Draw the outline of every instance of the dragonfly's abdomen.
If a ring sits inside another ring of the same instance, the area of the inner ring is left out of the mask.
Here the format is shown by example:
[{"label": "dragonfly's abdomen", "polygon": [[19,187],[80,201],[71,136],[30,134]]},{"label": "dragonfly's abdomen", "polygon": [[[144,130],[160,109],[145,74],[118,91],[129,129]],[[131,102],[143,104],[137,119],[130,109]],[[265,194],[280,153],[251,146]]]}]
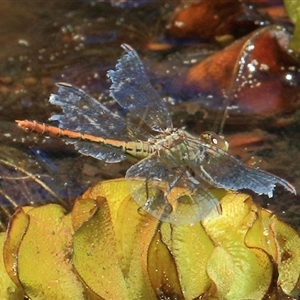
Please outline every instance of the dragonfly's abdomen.
[{"label": "dragonfly's abdomen", "polygon": [[21,120],[23,121],[15,121],[19,124],[17,125],[27,131],[37,132],[36,133],[48,135],[61,137],[71,139],[78,139],[85,140],[93,142],[100,143],[107,145],[111,145],[117,148],[120,148],[125,149],[125,144],[127,143],[120,141],[107,139],[93,135],[85,134],[75,131],[62,129],[58,127],[48,125],[44,123],[40,123],[35,121]]},{"label": "dragonfly's abdomen", "polygon": [[142,141],[137,141],[133,142],[126,142],[125,145],[125,153],[138,159],[141,159],[146,157],[153,152],[153,150],[151,146],[147,143]]},{"label": "dragonfly's abdomen", "polygon": [[141,159],[146,157],[153,152],[152,148],[149,144],[142,141],[129,142],[116,140],[112,139],[108,139],[101,137],[88,134],[84,134],[76,131],[62,129],[58,127],[52,126],[34,121],[22,120],[24,121],[16,121],[18,124],[18,126],[28,131],[32,131],[37,133],[61,137],[69,139],[76,139],[88,141],[105,145],[108,147],[117,149],[122,152],[131,156]]}]

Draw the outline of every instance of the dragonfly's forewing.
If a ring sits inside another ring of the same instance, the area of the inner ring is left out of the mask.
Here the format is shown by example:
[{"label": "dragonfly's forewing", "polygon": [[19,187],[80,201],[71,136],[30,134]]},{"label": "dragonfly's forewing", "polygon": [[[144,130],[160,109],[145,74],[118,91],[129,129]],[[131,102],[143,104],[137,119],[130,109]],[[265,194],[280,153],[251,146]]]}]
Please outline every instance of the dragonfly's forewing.
[{"label": "dragonfly's forewing", "polygon": [[150,83],[142,63],[136,51],[127,45],[123,44],[122,46],[126,53],[119,59],[115,70],[111,70],[107,73],[113,84],[110,89],[111,96],[124,108],[130,111],[134,116],[139,118],[145,122],[150,128],[156,131],[162,131],[168,128],[172,128],[172,121],[167,107],[157,92]]},{"label": "dragonfly's forewing", "polygon": [[144,178],[140,181],[140,185],[133,185],[132,196],[139,206],[157,219],[177,225],[184,224],[193,224],[198,221],[210,217],[217,216],[219,212],[218,207],[219,203],[215,196],[201,183],[196,181],[182,168],[166,166],[161,160],[159,156],[154,155],[141,161],[134,165],[127,171],[126,176],[129,186],[134,179]]},{"label": "dragonfly's forewing", "polygon": [[[190,161],[190,167],[194,170],[195,174],[209,183],[213,186],[235,191],[243,189],[249,189],[260,195],[265,194],[272,198],[273,195],[273,191],[276,185],[281,185],[290,192],[296,194],[295,188],[289,183],[283,179],[274,175],[256,168],[249,167],[241,162],[237,159],[221,149],[215,147],[208,144],[205,148],[205,153],[204,158],[199,161],[197,159]],[[199,142],[193,144],[195,151],[200,148],[203,149],[203,143]]]},{"label": "dragonfly's forewing", "polygon": [[[58,121],[60,128],[98,136],[105,138],[113,138],[125,140],[130,140],[137,137],[141,137],[142,134],[139,135],[139,129],[126,121],[126,120],[113,113],[104,106],[98,101],[84,92],[83,90],[71,85],[63,83],[56,84],[59,88],[57,94],[52,94],[49,101],[53,104],[61,107],[64,113],[60,115],[54,115],[49,119],[52,121]],[[70,139],[66,139],[66,142],[70,144],[74,144],[77,150],[83,154],[88,155],[107,162],[116,162],[124,160],[126,156],[122,153],[118,153],[117,149],[111,149],[100,144],[81,140]],[[144,139],[146,135],[143,133]]]}]

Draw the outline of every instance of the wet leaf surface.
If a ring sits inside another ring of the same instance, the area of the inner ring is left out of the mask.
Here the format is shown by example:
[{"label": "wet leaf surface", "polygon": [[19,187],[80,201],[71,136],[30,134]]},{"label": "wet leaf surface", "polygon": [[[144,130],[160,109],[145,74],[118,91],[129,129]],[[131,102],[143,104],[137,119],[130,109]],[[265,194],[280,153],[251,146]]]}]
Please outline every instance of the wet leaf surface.
[{"label": "wet leaf surface", "polygon": [[80,228],[78,228],[73,237],[73,245],[74,253],[72,258],[75,269],[88,287],[96,294],[105,299],[114,299],[129,298],[129,292],[126,288],[126,284],[120,269],[117,255],[115,235],[113,230],[109,208],[105,198],[99,198],[98,208],[90,218],[84,222]]},{"label": "wet leaf surface", "polygon": [[18,253],[20,245],[28,227],[29,223],[29,218],[27,214],[26,215],[26,210],[30,210],[28,208],[19,208],[16,212],[12,217],[10,221],[10,227],[11,229],[7,235],[3,247],[3,258],[6,270],[11,279],[22,292],[22,286],[19,279],[17,267]]},{"label": "wet leaf surface", "polygon": [[[110,210],[111,220],[109,224],[114,229],[117,245],[118,251],[120,267],[127,282],[140,289],[147,289],[147,285],[142,285],[136,280],[132,281],[130,275],[133,270],[136,276],[136,269],[148,263],[148,273],[142,276],[149,276],[156,289],[165,295],[180,294],[179,287],[187,299],[194,298],[203,293],[213,292],[211,280],[219,287],[215,293],[222,298],[234,299],[247,297],[251,299],[260,299],[267,293],[273,293],[276,289],[271,280],[277,276],[273,263],[270,259],[269,254],[273,257],[274,261],[280,263],[278,250],[295,254],[290,257],[294,262],[295,277],[291,276],[282,286],[290,281],[295,285],[299,271],[297,265],[300,260],[296,253],[300,239],[294,230],[287,226],[281,232],[279,221],[267,211],[254,204],[248,195],[230,193],[222,199],[223,213],[220,217],[206,220],[193,226],[184,225],[176,226],[165,223],[161,223],[156,234],[150,230],[150,226],[152,218],[139,209],[128,194],[128,184],[123,180],[117,180],[100,183],[86,192],[81,200],[106,196]],[[225,270],[231,270],[233,277],[223,274],[224,270],[221,266],[218,270],[215,265],[220,266],[220,261],[224,262]],[[282,240],[279,236],[282,232],[288,233],[283,240],[290,242],[282,244],[278,247],[278,243]],[[141,259],[146,248],[148,261]],[[279,239],[274,234],[275,222],[279,229],[276,233]],[[164,270],[164,276],[159,276],[160,270]],[[271,233],[266,236],[267,225]],[[289,268],[283,269],[283,277]],[[292,288],[290,288],[284,292],[291,293]],[[164,263],[159,264],[160,259],[164,259]],[[178,279],[173,277],[178,273]],[[103,202],[102,197],[97,200]],[[174,285],[169,284],[171,279]],[[142,229],[145,224],[146,228]]]},{"label": "wet leaf surface", "polygon": [[148,263],[148,270],[149,278],[151,282],[152,286],[158,287],[156,290],[157,295],[166,295],[167,297],[171,297],[174,295],[178,295],[179,298],[183,298],[183,294],[181,288],[178,276],[177,268],[174,259],[170,250],[167,246],[165,241],[163,241],[162,236],[162,231],[160,228],[153,237],[153,238],[149,247],[148,261],[152,263]]},{"label": "wet leaf surface", "polygon": [[[64,209],[56,204],[49,204],[38,208],[26,207],[18,210],[11,220],[4,245],[4,267],[8,275],[18,287],[17,291],[21,296],[23,291],[32,299],[164,299],[168,297],[172,299],[194,299],[200,297],[207,299],[214,297],[221,299],[261,299],[275,296],[279,287],[288,295],[297,295],[299,289],[295,287],[300,273],[299,269],[300,259],[299,252],[300,238],[296,231],[253,202],[249,195],[236,193],[219,193],[224,213],[217,218],[209,218],[193,225],[176,225],[160,222],[140,209],[130,195],[128,183],[125,179],[117,179],[98,183],[77,200],[71,213],[66,215]],[[12,285],[11,281],[7,280],[2,282],[1,291]],[[137,180],[133,184],[140,185]]]},{"label": "wet leaf surface", "polygon": [[299,50],[300,42],[299,38],[300,28],[300,6],[298,1],[293,0],[291,1],[284,1],[283,0],[285,9],[291,20],[294,23],[295,27],[293,30],[293,34],[290,45],[291,50],[299,57],[300,52]]},{"label": "wet leaf surface", "polygon": [[[136,295],[142,295],[146,298],[153,298],[154,294],[147,273],[147,260],[149,244],[156,230],[158,221],[141,211],[137,205],[133,203],[129,193],[128,185],[125,180],[117,180],[110,183],[112,184],[98,184],[92,189],[87,191],[82,198],[86,197],[99,200],[98,196],[100,195],[111,201],[108,201],[111,219],[111,225],[106,230],[113,230],[115,235],[114,239],[110,241],[116,243],[108,247],[118,256],[114,257],[121,262],[115,263],[122,271],[127,283],[133,288],[128,296],[135,299]],[[110,284],[114,286],[115,276],[113,272],[109,278]],[[106,250],[109,242],[103,243],[102,238],[100,242]],[[114,299],[119,299],[115,296],[110,296]],[[108,255],[112,255],[109,251]],[[102,232],[100,230],[96,232]],[[91,235],[87,233],[89,237]]]},{"label": "wet leaf surface", "polygon": [[[18,275],[21,283],[28,296],[33,299],[43,299],[42,295],[47,293],[47,297],[54,299],[84,299],[84,289],[74,272],[70,263],[70,258],[72,231],[70,220],[70,216],[65,217],[65,211],[61,206],[54,204],[45,206],[32,209],[28,212],[29,220],[29,224],[18,251]],[[39,243],[36,243],[36,236],[39,236]]]},{"label": "wet leaf surface", "polygon": [[[216,246],[208,261],[207,270],[209,276],[219,288],[218,293],[219,298],[234,299],[241,299],[246,298],[261,299],[267,292],[269,288],[273,274],[273,265],[266,252],[260,249],[251,249],[246,246],[244,242],[244,237],[257,219],[256,212],[257,208],[248,196],[243,194],[232,194],[231,197],[224,198],[223,207],[223,213],[221,217],[215,220],[208,220],[203,222],[204,227]],[[248,273],[243,271],[248,269]],[[227,199],[229,202],[225,205]],[[230,232],[230,237],[227,233]]]},{"label": "wet leaf surface", "polygon": [[[173,255],[177,269],[177,273],[180,274],[179,279],[183,294],[188,299],[192,299],[206,292],[211,287],[211,281],[208,275],[206,266],[208,258],[210,257],[213,251],[214,247],[213,241],[210,238],[206,233],[202,225],[198,223],[193,226],[188,225],[176,226],[172,226],[169,224],[165,223],[161,225],[161,238]],[[204,258],[199,260],[200,257]]]},{"label": "wet leaf surface", "polygon": [[[1,273],[0,287],[6,287],[6,289],[1,288],[0,293],[1,300],[2,299],[15,299],[15,300],[24,298],[24,295],[21,289],[19,289],[11,279],[7,273],[5,267],[4,260],[3,262],[3,257],[1,254],[0,263],[0,275]],[[6,237],[4,232],[3,231],[0,235],[0,245],[1,249],[3,249],[5,238]]]}]

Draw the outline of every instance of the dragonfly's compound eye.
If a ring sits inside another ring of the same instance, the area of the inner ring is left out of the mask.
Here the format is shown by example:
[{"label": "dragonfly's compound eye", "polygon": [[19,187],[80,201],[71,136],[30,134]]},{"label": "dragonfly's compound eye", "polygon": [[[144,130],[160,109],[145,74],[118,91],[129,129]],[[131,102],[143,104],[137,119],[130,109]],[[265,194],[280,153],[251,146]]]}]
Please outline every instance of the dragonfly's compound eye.
[{"label": "dragonfly's compound eye", "polygon": [[205,131],[200,135],[200,139],[205,142],[216,147],[225,151],[228,151],[229,145],[228,141],[226,140],[224,136],[218,135],[216,133],[209,131]]}]

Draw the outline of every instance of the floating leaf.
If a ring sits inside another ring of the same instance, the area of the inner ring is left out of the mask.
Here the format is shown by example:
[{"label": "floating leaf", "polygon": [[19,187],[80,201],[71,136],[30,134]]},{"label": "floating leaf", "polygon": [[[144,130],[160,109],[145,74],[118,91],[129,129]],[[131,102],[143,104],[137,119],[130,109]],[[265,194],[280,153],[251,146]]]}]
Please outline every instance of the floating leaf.
[{"label": "floating leaf", "polygon": [[132,295],[132,299],[139,299],[137,295],[144,299],[150,299],[155,297],[155,289],[151,284],[148,272],[149,261],[148,260],[149,250],[150,244],[156,232],[159,221],[153,217],[141,210],[133,200],[129,194],[123,201],[123,202],[119,209],[115,225],[116,239],[118,248],[119,258],[122,263],[122,270],[127,283],[131,287]]},{"label": "floating leaf", "polygon": [[291,40],[290,47],[298,56],[300,53],[300,40],[299,36],[300,32],[300,6],[299,1],[295,0],[284,0],[284,6],[291,20],[295,25],[295,29],[294,30],[292,39]]},{"label": "floating leaf", "polygon": [[[25,293],[32,299],[85,299],[84,290],[70,263],[70,258],[72,230],[70,223],[69,217],[65,217],[65,211],[61,206],[54,204],[51,204],[32,209],[27,212],[27,216],[30,220],[20,244],[17,254],[17,261],[16,268],[18,276]],[[13,232],[19,229],[14,227],[14,223],[12,223],[9,232]],[[16,214],[15,219],[20,213],[25,214],[21,211]]]},{"label": "floating leaf", "polygon": [[289,295],[296,297],[300,294],[300,288],[295,289],[300,274],[300,243],[299,236],[296,231],[277,219],[276,216],[269,217],[273,220],[271,226],[275,239],[278,252],[278,258],[276,261],[278,265],[278,269],[279,275],[278,282],[284,292]]},{"label": "floating leaf", "polygon": [[75,232],[76,231],[83,225],[83,223],[90,219],[95,213],[98,208],[97,202],[94,200],[86,198],[84,201],[76,201],[73,207],[72,213],[71,215],[73,228]]},{"label": "floating leaf", "polygon": [[18,254],[18,267],[19,277],[23,287],[26,292],[31,299],[84,299],[84,290],[73,270],[70,260],[72,229],[70,225],[69,217],[65,217],[65,211],[61,206],[54,204],[49,204],[29,211],[30,224],[20,246]]},{"label": "floating leaf", "polygon": [[20,245],[29,225],[29,216],[25,213],[29,208],[19,208],[13,216],[10,221],[8,229],[6,238],[3,249],[3,257],[6,270],[11,279],[19,289],[22,289],[22,286],[19,280],[17,264],[18,264],[18,253]]},{"label": "floating leaf", "polygon": [[265,210],[258,208],[257,214],[259,216],[253,225],[247,233],[245,238],[245,242],[248,247],[264,249],[263,250],[267,253],[272,256],[273,260],[278,266],[279,275],[278,282],[284,292],[289,295],[296,296],[300,291],[294,289],[299,278],[300,268],[300,243],[299,236],[295,230],[291,228],[286,224],[278,220],[276,216]]},{"label": "floating leaf", "polygon": [[284,0],[284,6],[287,13],[289,17],[294,24],[297,23],[298,18],[298,14],[299,2],[298,0]]},{"label": "floating leaf", "polygon": [[256,212],[257,218],[245,236],[245,243],[248,247],[255,248],[259,248],[263,250],[270,255],[271,255],[274,261],[278,262],[278,255],[275,237],[273,231],[271,227],[272,219],[272,215],[264,209],[258,208]]},{"label": "floating leaf", "polygon": [[[3,260],[3,256],[1,254],[0,261],[0,275],[1,273],[0,280],[0,297],[1,299],[22,300],[24,299],[24,294],[22,290],[19,285],[20,284],[16,285],[15,283],[8,274],[5,269],[6,265],[5,265]],[[3,249],[6,236],[4,232],[0,233],[0,249]],[[11,253],[10,256],[12,256]]]},{"label": "floating leaf", "polygon": [[[23,292],[32,299],[91,299],[95,300],[108,299],[159,299],[168,297],[172,299],[195,299],[201,297],[205,299],[219,298],[231,300],[242,299],[256,300],[274,296],[279,285],[288,295],[296,295],[299,291],[295,288],[300,272],[300,239],[297,233],[270,213],[252,202],[251,197],[245,194],[229,192],[224,195],[224,190],[211,190],[221,201],[223,214],[215,218],[209,218],[193,225],[174,225],[159,221],[140,208],[132,198],[127,179],[118,179],[101,182],[90,189],[76,201],[72,213],[66,216],[64,209],[58,205],[52,204],[37,208],[25,207],[17,211],[10,222],[4,247],[4,264],[9,276],[17,286],[16,291]],[[129,184],[140,186],[139,179]],[[6,285],[11,286],[12,282],[8,281]],[[75,230],[72,236],[72,224]]]},{"label": "floating leaf", "polygon": [[207,262],[214,249],[214,245],[213,242],[207,234],[201,223],[197,223],[192,226],[188,225],[174,226],[164,222],[161,227],[162,239],[167,245],[176,263],[177,271],[182,289],[182,291],[186,298],[184,299],[194,299],[207,291],[211,285],[211,280],[207,274]]},{"label": "floating leaf", "polygon": [[214,243],[216,247],[208,260],[207,269],[208,275],[215,283],[217,290],[217,296],[221,298],[232,299],[262,299],[269,289],[273,274],[273,265],[267,253],[260,249],[252,249],[247,247],[244,242],[245,235],[251,227],[257,218],[256,212],[257,208],[248,195],[230,193],[222,199],[223,214],[219,218],[203,221],[204,228]]},{"label": "floating leaf", "polygon": [[[126,283],[122,274],[117,255],[116,246],[115,234],[113,229],[109,207],[106,200],[103,198],[98,198],[98,209],[94,211],[94,214],[90,216],[74,234],[73,241],[73,248],[74,252],[72,258],[74,266],[76,270],[84,282],[92,291],[94,293],[105,299],[130,299],[130,291],[126,288]],[[88,198],[87,202],[91,202]]]},{"label": "floating leaf", "polygon": [[161,230],[158,230],[152,240],[149,248],[148,257],[149,264],[148,265],[148,272],[150,280],[157,294],[157,296],[161,295],[165,295],[166,297],[184,299],[181,287],[178,276],[178,273],[174,258],[171,252],[163,241],[162,242]]},{"label": "floating leaf", "polygon": [[[97,261],[98,268],[94,268],[97,276],[87,278],[86,271],[84,276],[78,269],[78,265],[81,261],[85,261],[80,254],[74,251],[76,260],[74,261],[75,267],[90,288],[99,295],[103,297],[103,293],[110,294],[110,299],[119,299],[118,296],[123,295],[124,299],[136,299],[134,295],[139,295],[143,298],[152,299],[155,294],[147,274],[147,260],[148,250],[151,239],[156,231],[158,221],[149,215],[144,213],[138,213],[139,208],[133,200],[129,197],[128,183],[123,180],[114,180],[100,183],[90,190],[85,193],[82,198],[88,197],[100,200],[102,196],[109,200],[104,206],[108,211],[110,217],[106,223],[102,224],[98,224],[99,228],[95,230],[93,241],[94,246],[100,253],[109,247],[110,251],[106,253],[110,258],[100,255]],[[102,264],[110,264],[114,266],[114,269],[105,267],[106,272],[116,270],[110,275],[106,275],[107,283],[103,282],[101,286],[97,282],[98,274],[102,269]],[[91,224],[89,230],[82,234],[86,239],[92,238]],[[128,285],[130,288],[131,292],[122,290]],[[91,260],[91,266],[95,267],[95,261]],[[116,284],[122,284],[120,288],[116,290]],[[102,232],[111,232],[103,237]],[[96,239],[98,231],[100,235],[99,240]],[[98,255],[95,251],[91,256]],[[74,237],[76,240],[77,231]],[[95,283],[92,278],[96,278]],[[113,257],[111,251],[115,254]],[[122,269],[123,275],[120,273]]]}]

